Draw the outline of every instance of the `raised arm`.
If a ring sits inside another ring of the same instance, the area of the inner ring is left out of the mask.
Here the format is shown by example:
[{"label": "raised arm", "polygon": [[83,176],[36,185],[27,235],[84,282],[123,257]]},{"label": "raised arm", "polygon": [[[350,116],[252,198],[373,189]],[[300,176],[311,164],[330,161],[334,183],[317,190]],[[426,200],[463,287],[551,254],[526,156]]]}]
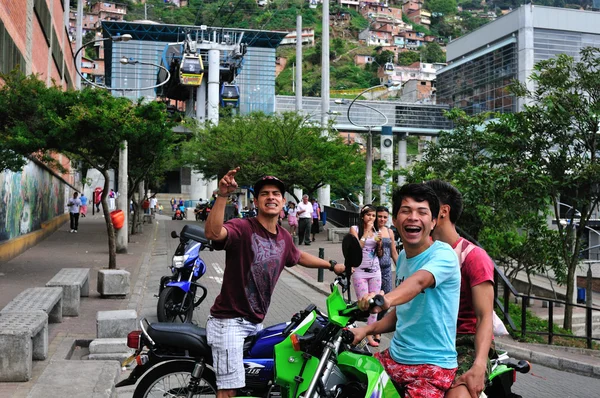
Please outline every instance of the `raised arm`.
[{"label": "raised arm", "polygon": [[223,223],[227,199],[231,193],[237,189],[238,185],[235,179],[236,173],[240,170],[240,166],[234,169],[229,171],[219,182],[217,197],[206,221],[205,234],[208,239],[216,241],[222,241],[226,239],[228,234],[226,229],[223,227]]}]

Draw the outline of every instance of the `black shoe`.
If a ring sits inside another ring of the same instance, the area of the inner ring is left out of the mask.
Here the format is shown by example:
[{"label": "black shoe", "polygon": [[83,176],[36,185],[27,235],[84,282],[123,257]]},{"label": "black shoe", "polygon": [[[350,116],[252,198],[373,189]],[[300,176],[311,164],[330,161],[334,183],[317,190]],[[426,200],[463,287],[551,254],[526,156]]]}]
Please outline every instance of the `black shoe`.
[{"label": "black shoe", "polygon": [[312,242],[315,242],[315,238],[312,238]]},{"label": "black shoe", "polygon": [[305,245],[309,246],[312,244],[310,242],[306,242]]}]

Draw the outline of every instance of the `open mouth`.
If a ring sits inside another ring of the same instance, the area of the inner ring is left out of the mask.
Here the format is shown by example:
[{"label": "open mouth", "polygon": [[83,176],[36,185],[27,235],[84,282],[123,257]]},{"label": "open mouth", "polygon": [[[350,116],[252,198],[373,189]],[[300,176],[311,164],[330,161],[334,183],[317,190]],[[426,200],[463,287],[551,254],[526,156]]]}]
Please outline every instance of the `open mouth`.
[{"label": "open mouth", "polygon": [[420,226],[408,225],[409,226],[404,226],[404,231],[407,237],[415,237],[419,235],[421,233],[422,229]]}]

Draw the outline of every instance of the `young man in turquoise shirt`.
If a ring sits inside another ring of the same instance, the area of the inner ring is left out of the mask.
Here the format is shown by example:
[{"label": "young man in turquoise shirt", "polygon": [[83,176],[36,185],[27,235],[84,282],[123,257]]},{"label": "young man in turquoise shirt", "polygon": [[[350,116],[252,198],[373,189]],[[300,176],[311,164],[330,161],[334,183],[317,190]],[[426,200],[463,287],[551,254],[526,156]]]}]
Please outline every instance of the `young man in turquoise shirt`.
[{"label": "young man in turquoise shirt", "polygon": [[[443,397],[452,384],[457,367],[455,342],[460,290],[460,271],[458,259],[454,251],[447,243],[431,241],[430,234],[435,227],[439,209],[439,201],[434,191],[425,184],[407,184],[393,193],[393,221],[402,238],[404,249],[399,256],[396,269],[396,288],[384,296],[384,305],[371,310],[377,313],[395,306],[395,311],[391,311],[381,320],[365,327],[351,329],[355,336],[355,342],[362,340],[365,336],[395,331],[389,349],[375,355],[380,361],[395,384],[403,388],[407,397]],[[366,310],[369,306],[369,300],[376,294],[372,293],[359,300],[359,306]]]}]

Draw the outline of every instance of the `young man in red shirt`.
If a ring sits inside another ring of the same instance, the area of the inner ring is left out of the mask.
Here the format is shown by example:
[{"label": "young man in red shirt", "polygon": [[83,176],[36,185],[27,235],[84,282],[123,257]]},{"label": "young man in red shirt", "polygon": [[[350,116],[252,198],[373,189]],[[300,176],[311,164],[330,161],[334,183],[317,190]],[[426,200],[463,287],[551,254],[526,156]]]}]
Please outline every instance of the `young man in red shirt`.
[{"label": "young man in red shirt", "polygon": [[484,389],[487,376],[489,372],[489,354],[493,347],[493,304],[494,294],[493,290],[494,270],[493,262],[484,250],[460,236],[456,230],[455,225],[463,210],[462,195],[455,187],[444,181],[435,180],[425,183],[434,190],[440,200],[440,209],[436,226],[432,234],[433,239],[442,241],[451,245],[454,249],[458,256],[461,268],[461,286],[457,330],[456,348],[458,355],[458,368],[455,380],[451,388],[446,394],[446,398],[477,398]]},{"label": "young man in red shirt", "polygon": [[217,398],[234,397],[237,389],[245,386],[245,373],[243,363],[243,346],[245,337],[255,334],[262,329],[262,322],[267,312],[276,283],[284,267],[290,267],[298,264],[310,268],[326,268],[341,274],[345,269],[344,265],[332,263],[297,249],[289,232],[278,224],[279,216],[285,202],[285,184],[275,177],[265,176],[254,184],[254,200],[258,213],[256,217],[248,218],[235,218],[223,223],[227,197],[236,190],[238,185],[234,178],[240,167],[229,171],[219,182],[218,194],[206,223],[206,237],[212,240],[214,249],[226,251],[225,267],[221,291],[210,311],[210,315],[207,322],[207,342],[211,346],[217,385]]}]

